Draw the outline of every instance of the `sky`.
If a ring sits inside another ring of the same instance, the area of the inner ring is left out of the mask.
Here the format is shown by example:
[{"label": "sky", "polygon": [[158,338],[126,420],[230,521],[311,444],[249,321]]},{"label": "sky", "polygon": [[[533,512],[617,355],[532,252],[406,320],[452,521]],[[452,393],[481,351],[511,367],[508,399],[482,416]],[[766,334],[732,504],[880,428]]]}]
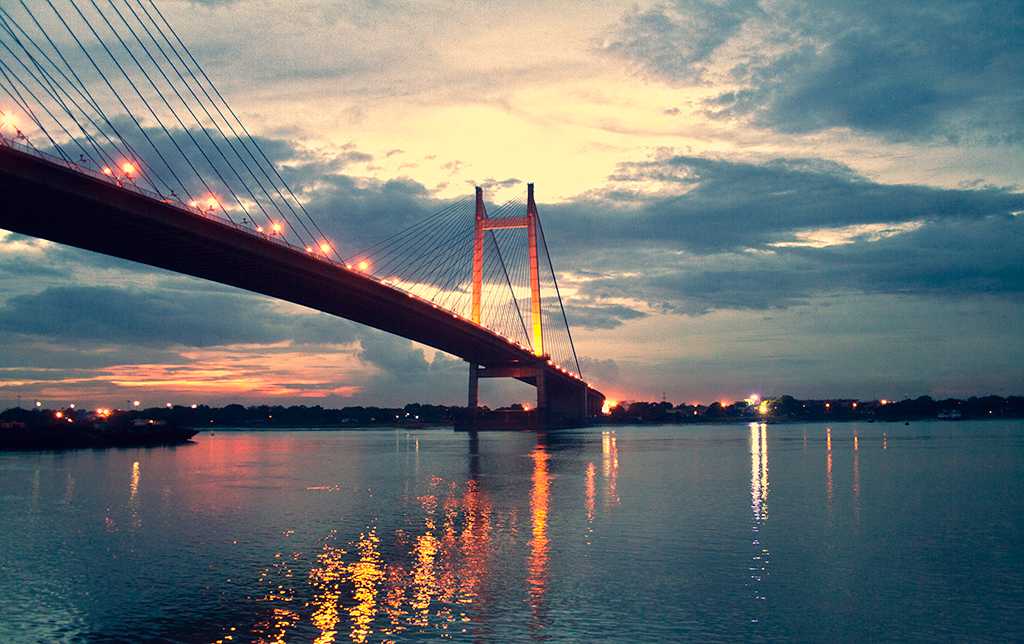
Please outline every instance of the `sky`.
[{"label": "sky", "polygon": [[[1024,3],[998,0],[912,2],[689,0],[670,2],[335,2],[206,0],[159,5],[343,253],[483,186],[493,202],[525,196],[525,182],[533,182],[585,378],[616,400],[739,400],[750,394],[873,398],[1023,393],[1024,367]],[[227,287],[0,231],[0,405],[35,399],[95,405],[232,402],[337,406],[426,402],[465,404],[466,366],[459,359],[344,320]],[[493,406],[532,397],[528,387],[485,383],[480,400]]]}]

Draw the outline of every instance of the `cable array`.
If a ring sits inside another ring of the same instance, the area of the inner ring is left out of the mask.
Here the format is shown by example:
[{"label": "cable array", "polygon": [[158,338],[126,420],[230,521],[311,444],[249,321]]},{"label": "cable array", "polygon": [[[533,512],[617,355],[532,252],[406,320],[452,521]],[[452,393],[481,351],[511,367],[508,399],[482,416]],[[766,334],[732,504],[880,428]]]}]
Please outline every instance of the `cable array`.
[{"label": "cable array", "polygon": [[[470,319],[472,312],[472,268],[474,235],[475,201],[466,200],[456,202],[375,244],[355,253],[350,260],[352,266],[370,274],[383,282],[413,294],[463,318]],[[530,347],[530,340],[514,294],[510,267],[514,266],[504,255],[494,234],[505,231],[489,231],[484,240],[484,269],[482,281],[481,316],[480,324],[520,346]],[[523,207],[520,202],[511,201],[494,210],[492,217],[501,217]]]},{"label": "cable array", "polygon": [[[474,201],[467,200],[454,203],[415,224],[355,253],[350,261],[359,269],[396,288],[400,288],[468,320],[472,312],[472,281],[475,205]],[[485,231],[480,324],[524,348],[533,349],[533,338],[529,331],[531,298],[528,232],[523,228],[500,228]],[[544,351],[555,364],[579,375],[580,369],[542,225],[538,217],[538,241]],[[488,218],[492,220],[523,217],[527,206],[522,201],[512,200],[490,210]]]},{"label": "cable array", "polygon": [[71,166],[208,216],[215,216],[317,255],[344,261],[336,244],[328,239],[256,139],[246,127],[153,0],[37,0],[32,6],[22,0],[0,9],[0,97],[6,95],[10,105],[0,104],[0,137],[56,157]]}]

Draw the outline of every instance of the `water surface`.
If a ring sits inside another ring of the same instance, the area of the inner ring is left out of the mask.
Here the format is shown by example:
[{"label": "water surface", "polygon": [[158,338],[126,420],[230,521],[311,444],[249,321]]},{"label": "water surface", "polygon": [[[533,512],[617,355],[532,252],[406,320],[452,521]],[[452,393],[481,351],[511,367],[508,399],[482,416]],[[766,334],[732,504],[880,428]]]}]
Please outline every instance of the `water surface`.
[{"label": "water surface", "polygon": [[1024,422],[955,423],[625,427],[566,432],[544,437],[523,433],[460,434],[444,430],[200,434],[195,445],[170,448],[0,454],[0,641],[211,641],[366,642],[445,638],[457,641],[599,641],[616,642],[805,640],[1017,641],[1024,639]]}]

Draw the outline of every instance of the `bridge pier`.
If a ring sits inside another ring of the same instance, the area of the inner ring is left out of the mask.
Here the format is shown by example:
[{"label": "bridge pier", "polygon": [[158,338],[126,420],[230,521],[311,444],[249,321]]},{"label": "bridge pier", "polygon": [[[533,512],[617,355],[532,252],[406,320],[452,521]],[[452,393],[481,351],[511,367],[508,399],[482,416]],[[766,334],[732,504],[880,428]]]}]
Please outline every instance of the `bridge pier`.
[{"label": "bridge pier", "polygon": [[[468,415],[464,429],[527,429],[540,430],[552,428],[582,425],[599,415],[604,401],[602,395],[579,381],[559,378],[549,373],[544,361],[533,364],[514,363],[481,367],[473,362],[469,364]],[[514,412],[481,414],[479,410],[479,382],[480,378],[514,378],[536,387],[536,407],[528,412]]]}]

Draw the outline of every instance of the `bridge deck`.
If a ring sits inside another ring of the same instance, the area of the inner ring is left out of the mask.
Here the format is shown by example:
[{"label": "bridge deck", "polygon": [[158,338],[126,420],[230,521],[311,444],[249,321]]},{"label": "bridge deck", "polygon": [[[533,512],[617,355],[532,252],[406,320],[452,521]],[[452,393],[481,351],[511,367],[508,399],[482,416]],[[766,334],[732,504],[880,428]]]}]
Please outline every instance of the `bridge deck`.
[{"label": "bridge deck", "polygon": [[[0,228],[213,281],[292,302],[405,337],[484,366],[544,366],[547,383],[576,388],[585,384],[489,330],[364,274],[280,243],[263,235],[186,209],[67,166],[0,144]],[[604,396],[591,389],[592,400]]]}]

